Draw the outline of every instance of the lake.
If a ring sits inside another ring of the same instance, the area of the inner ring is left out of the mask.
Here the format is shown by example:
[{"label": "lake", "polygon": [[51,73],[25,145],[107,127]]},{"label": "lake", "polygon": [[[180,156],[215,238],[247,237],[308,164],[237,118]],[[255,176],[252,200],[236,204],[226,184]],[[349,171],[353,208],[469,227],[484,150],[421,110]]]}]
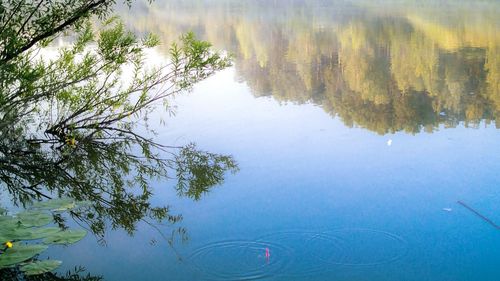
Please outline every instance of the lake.
[{"label": "lake", "polygon": [[[172,212],[184,216],[180,223],[159,228],[167,236],[179,226],[187,229],[188,240],[183,243],[177,235],[170,246],[156,229],[142,223],[132,237],[120,229],[105,232],[106,246],[100,245],[92,235],[71,247],[51,248],[48,254],[64,261],[61,272],[83,265],[92,275],[102,275],[107,280],[167,280],[178,281],[219,280],[424,281],[496,281],[500,279],[500,172],[500,66],[500,3],[496,1],[346,1],[299,0],[279,1],[179,1],[156,0],[152,5],[137,3],[129,10],[125,7],[117,8],[129,29],[138,34],[155,33],[164,43],[151,54],[153,59],[166,60],[169,44],[184,32],[192,31],[218,49],[233,54],[233,66],[196,85],[192,92],[178,96],[170,102],[176,106],[175,115],[167,116],[159,111],[152,116],[151,123],[159,133],[157,141],[178,146],[191,142],[208,151],[233,155],[241,169],[197,201],[178,195],[170,182],[154,182],[154,203],[170,205]],[[158,124],[161,116],[166,124]]]}]

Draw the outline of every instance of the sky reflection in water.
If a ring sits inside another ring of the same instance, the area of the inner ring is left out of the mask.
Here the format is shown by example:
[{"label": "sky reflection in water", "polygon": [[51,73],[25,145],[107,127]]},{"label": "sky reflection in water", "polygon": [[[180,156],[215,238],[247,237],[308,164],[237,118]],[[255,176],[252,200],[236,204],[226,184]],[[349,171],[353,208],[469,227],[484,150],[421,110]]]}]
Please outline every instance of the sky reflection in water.
[{"label": "sky reflection in water", "polygon": [[[499,275],[500,240],[499,231],[456,202],[462,200],[492,220],[500,223],[500,197],[496,186],[500,179],[500,135],[495,125],[500,112],[500,23],[497,17],[500,7],[495,1],[476,3],[468,2],[439,6],[431,4],[390,9],[364,2],[297,1],[280,3],[217,1],[213,4],[185,1],[158,1],[151,7],[137,6],[133,17],[126,17],[127,24],[137,32],[155,31],[165,43],[190,29],[220,48],[235,53],[235,66],[198,85],[192,93],[176,98],[177,113],[160,130],[159,141],[171,144],[182,144],[193,141],[209,151],[232,154],[239,162],[241,171],[198,202],[176,197],[174,190],[157,190],[156,201],[173,205],[173,211],[183,214],[191,241],[176,246],[183,261],[163,242],[151,247],[148,240],[159,237],[151,228],[142,225],[134,238],[119,232],[108,232],[108,248],[99,247],[89,236],[86,241],[57,253],[70,267],[72,263],[84,265],[94,274],[104,274],[107,280],[396,280],[497,280]],[[265,259],[265,248],[270,248],[270,260]]]}]

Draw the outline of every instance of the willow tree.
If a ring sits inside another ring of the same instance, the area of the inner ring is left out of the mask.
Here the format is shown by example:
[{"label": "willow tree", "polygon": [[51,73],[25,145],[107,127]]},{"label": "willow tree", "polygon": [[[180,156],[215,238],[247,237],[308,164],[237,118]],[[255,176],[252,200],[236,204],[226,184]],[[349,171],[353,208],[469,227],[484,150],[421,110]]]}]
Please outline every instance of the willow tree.
[{"label": "willow tree", "polygon": [[[154,132],[147,128],[148,115],[159,105],[169,110],[166,100],[169,96],[189,90],[195,83],[228,66],[230,62],[226,56],[212,50],[209,43],[197,40],[193,34],[186,34],[170,47],[170,60],[161,66],[151,67],[146,63],[145,50],[160,44],[154,35],[139,38],[127,31],[119,20],[110,16],[115,1],[97,0],[59,0],[55,1],[7,0],[0,3],[0,182],[15,204],[28,204],[34,200],[56,197],[68,197],[93,203],[86,209],[72,215],[89,224],[95,233],[102,234],[108,220],[113,227],[120,227],[132,233],[140,220],[176,221],[180,217],[169,214],[167,206],[151,206],[150,200],[152,193],[149,183],[152,179],[176,178],[178,192],[197,199],[212,187],[223,182],[226,171],[236,171],[237,167],[232,157],[198,150],[193,143],[179,148],[155,142]],[[58,49],[58,55],[50,59],[39,56],[57,37],[69,35],[68,46]],[[141,133],[136,129],[141,125]]]}]

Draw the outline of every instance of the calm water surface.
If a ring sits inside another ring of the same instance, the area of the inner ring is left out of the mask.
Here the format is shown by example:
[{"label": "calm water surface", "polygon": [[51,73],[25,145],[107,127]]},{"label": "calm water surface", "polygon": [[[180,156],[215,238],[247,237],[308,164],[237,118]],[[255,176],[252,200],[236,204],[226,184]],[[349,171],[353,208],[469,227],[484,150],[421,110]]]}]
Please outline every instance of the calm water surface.
[{"label": "calm water surface", "polygon": [[[149,226],[141,225],[133,238],[117,230],[106,234],[107,247],[99,246],[92,236],[69,248],[53,249],[51,254],[65,261],[65,270],[77,265],[85,266],[91,274],[102,274],[106,280],[170,280],[177,281],[220,280],[425,281],[500,281],[500,230],[458,203],[462,201],[495,223],[500,224],[500,130],[500,57],[500,4],[495,1],[408,1],[177,1],[157,0],[153,5],[135,5],[131,13],[123,12],[127,25],[138,34],[154,32],[167,44],[185,31],[192,30],[218,48],[234,54],[234,66],[197,85],[194,91],[171,101],[177,106],[176,115],[168,118],[166,126],[158,126],[160,143],[183,144],[193,141],[209,151],[231,154],[238,160],[241,171],[198,201],[177,197],[174,190],[163,183],[156,183],[156,203],[172,205],[172,211],[183,215],[184,220],[177,226],[162,228],[167,234],[179,225],[189,232],[188,243],[174,242],[175,251]],[[156,55],[162,59],[168,50],[166,46],[157,50]]]}]

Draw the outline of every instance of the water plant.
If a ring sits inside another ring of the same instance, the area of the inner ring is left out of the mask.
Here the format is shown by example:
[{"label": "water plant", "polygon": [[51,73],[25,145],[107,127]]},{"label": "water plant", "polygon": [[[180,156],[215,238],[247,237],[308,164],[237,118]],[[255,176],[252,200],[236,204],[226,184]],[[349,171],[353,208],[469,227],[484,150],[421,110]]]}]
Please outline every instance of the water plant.
[{"label": "water plant", "polygon": [[85,206],[86,202],[77,202],[68,198],[53,199],[36,203],[26,210],[13,215],[9,215],[6,209],[0,209],[0,269],[16,267],[26,275],[36,275],[52,271],[61,265],[62,261],[49,259],[45,260],[41,260],[35,259],[39,254],[48,249],[49,245],[58,244],[69,245],[77,242],[84,238],[88,231],[81,229],[68,229],[67,227],[55,226],[50,226],[55,222],[54,218],[60,217],[62,213],[81,207]]}]

